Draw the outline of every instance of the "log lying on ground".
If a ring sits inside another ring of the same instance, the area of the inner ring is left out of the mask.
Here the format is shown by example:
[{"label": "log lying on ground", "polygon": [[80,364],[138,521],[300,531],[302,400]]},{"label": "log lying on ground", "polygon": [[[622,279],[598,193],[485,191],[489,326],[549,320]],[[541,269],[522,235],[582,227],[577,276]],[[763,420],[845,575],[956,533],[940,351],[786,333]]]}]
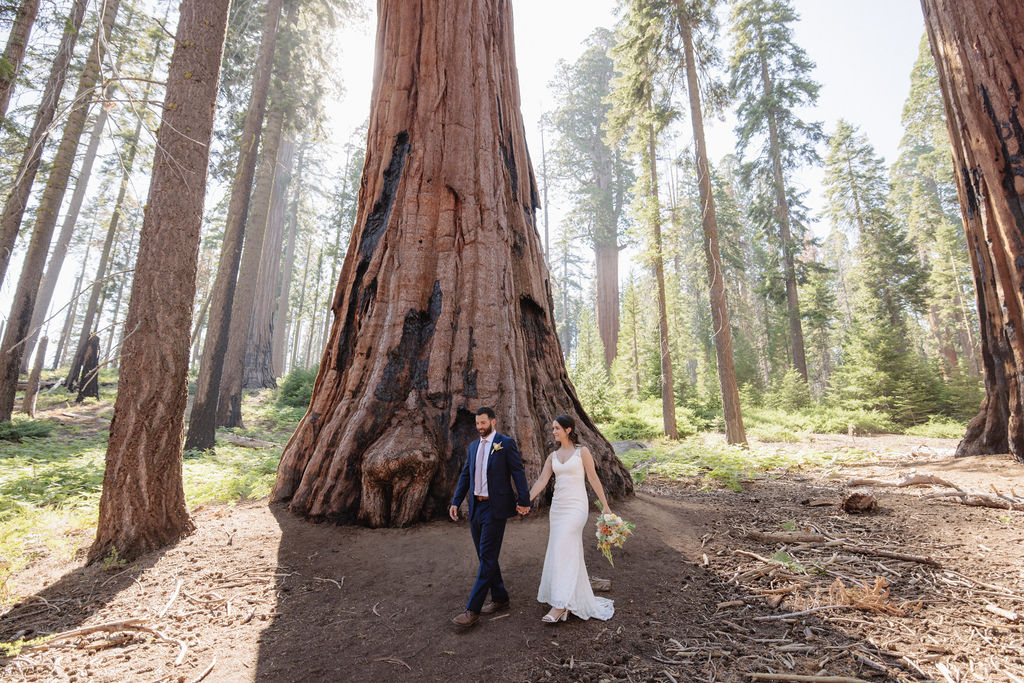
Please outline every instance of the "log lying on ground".
[{"label": "log lying on ground", "polygon": [[955,490],[922,496],[925,499],[933,498],[956,497],[964,504],[969,506],[986,507],[1008,510],[1024,510],[1024,499],[1019,496],[1011,489],[1010,494],[1003,494],[993,485],[993,494],[966,490],[954,482],[932,475],[916,473],[911,473],[894,482],[874,479],[857,478],[849,480],[846,485],[853,486],[901,487],[923,485],[944,486]]},{"label": "log lying on ground", "polygon": [[935,559],[925,556],[873,548],[854,543],[847,539],[841,538],[836,538],[821,534],[794,532],[779,532],[769,533],[757,531],[749,531],[744,534],[747,538],[768,544],[778,543],[785,544],[825,544],[842,548],[851,552],[930,565],[940,567],[940,563]]}]

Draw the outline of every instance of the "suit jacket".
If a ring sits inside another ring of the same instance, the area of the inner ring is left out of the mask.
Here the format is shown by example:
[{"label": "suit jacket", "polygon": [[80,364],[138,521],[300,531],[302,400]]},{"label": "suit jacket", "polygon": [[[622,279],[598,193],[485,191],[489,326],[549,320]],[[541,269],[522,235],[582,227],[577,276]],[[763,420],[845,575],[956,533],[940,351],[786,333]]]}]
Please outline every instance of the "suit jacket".
[{"label": "suit jacket", "polygon": [[[487,461],[486,472],[491,514],[494,519],[508,519],[516,514],[517,497],[519,506],[530,507],[529,491],[520,452],[514,439],[505,435],[495,432],[490,454]],[[474,494],[475,489],[476,461],[480,439],[476,439],[468,446],[466,461],[461,471],[456,490],[451,505],[458,507],[466,495],[469,494],[469,514],[472,519],[476,501]]]}]

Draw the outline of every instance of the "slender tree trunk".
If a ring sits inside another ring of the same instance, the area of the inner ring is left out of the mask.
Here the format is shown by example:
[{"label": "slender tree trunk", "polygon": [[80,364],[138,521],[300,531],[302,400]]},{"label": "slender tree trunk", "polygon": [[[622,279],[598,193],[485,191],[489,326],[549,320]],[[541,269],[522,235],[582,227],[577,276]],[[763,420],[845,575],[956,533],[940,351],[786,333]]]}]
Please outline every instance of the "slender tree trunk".
[{"label": "slender tree trunk", "polygon": [[107,119],[107,111],[105,107],[100,107],[95,120],[70,205],[65,215],[65,219],[56,243],[53,249],[37,295],[30,327],[30,335],[26,341],[21,371],[26,372],[28,363],[53,296],[63,261],[66,256],[81,207],[83,203],[103,130]]},{"label": "slender tree trunk", "polygon": [[312,304],[311,309],[309,331],[306,340],[306,346],[304,356],[304,367],[311,367],[311,353],[312,341],[315,335],[317,311],[320,311],[319,296],[322,279],[322,272],[323,250],[319,252],[316,270],[316,278],[313,289]]},{"label": "slender tree trunk", "polygon": [[22,404],[21,410],[31,418],[34,418],[35,414],[36,401],[40,382],[41,373],[43,368],[48,341],[48,337],[43,336],[40,341],[36,355],[35,362],[29,377]]},{"label": "slender tree trunk", "polygon": [[[108,336],[108,340],[104,357],[108,359],[112,358],[112,354],[115,344],[115,336],[114,332],[119,326],[117,322],[121,307],[124,291],[131,276],[127,273],[117,278],[118,282],[114,308],[111,317],[111,324],[113,328]],[[134,245],[135,233],[133,231],[129,239],[129,243],[126,250],[125,263],[131,263],[131,259],[132,249]],[[115,367],[118,363],[114,363]]]},{"label": "slender tree trunk", "polygon": [[979,354],[976,341],[972,330],[971,317],[967,312],[966,297],[963,291],[955,257],[951,248],[949,254],[954,281],[956,285],[954,307],[957,313],[957,326],[964,354],[967,358],[970,375],[977,376],[982,375],[982,370],[979,366],[978,359]]},{"label": "slender tree trunk", "polygon": [[1024,326],[1024,246],[1018,238],[1024,229],[1024,167],[1020,156],[1024,147],[1024,122],[1020,115],[1020,83],[1024,83],[1024,6],[1017,0],[974,0],[966,3],[949,0],[922,0],[926,25],[944,99],[963,220],[975,279],[986,395],[978,415],[971,422],[957,450],[957,456],[1008,452],[1024,463],[1024,338],[1020,337]]},{"label": "slender tree trunk", "polygon": [[9,420],[13,410],[16,388],[24,347],[21,343],[29,334],[35,302],[51,241],[88,114],[88,105],[92,100],[102,61],[118,9],[120,0],[105,0],[100,25],[81,74],[73,106],[64,125],[62,137],[36,214],[34,227],[13,299],[7,328],[0,346],[0,421]]},{"label": "slender tree trunk", "polygon": [[690,22],[684,2],[679,0],[679,17],[684,49],[690,110],[695,146],[698,185],[701,205],[702,223],[713,328],[713,334],[726,428],[727,442],[731,444],[746,444],[746,440],[735,374],[731,334],[719,243],[714,201],[704,133],[703,118]]},{"label": "slender tree trunk", "polygon": [[182,0],[177,35],[169,69],[162,122],[157,134],[156,152],[127,317],[123,357],[107,453],[96,540],[88,553],[90,563],[105,558],[116,548],[118,556],[129,560],[179,539],[194,529],[186,509],[181,474],[181,448],[188,379],[189,339],[209,155],[229,0]]},{"label": "slender tree trunk", "polygon": [[139,147],[142,122],[139,118],[132,136],[129,150],[124,162],[121,181],[104,241],[96,273],[96,283],[91,290],[78,343],[69,368],[67,387],[70,392],[77,388],[76,379],[79,375],[89,337],[92,332],[94,322],[98,321],[99,302],[105,288],[98,285],[106,275],[109,261],[116,237],[125,200],[131,181],[131,175]]},{"label": "slender tree trunk", "polygon": [[[252,324],[258,278],[276,172],[276,162],[282,136],[285,118],[283,88],[275,86],[274,100],[262,140],[263,151],[260,167],[257,174],[253,202],[245,230],[245,239],[230,316],[229,333],[224,357],[217,410],[217,426],[243,427],[241,411],[242,383],[246,349]],[[287,78],[283,72],[280,78]],[[275,84],[280,82],[275,76]]]},{"label": "slender tree trunk", "polygon": [[5,202],[0,222],[0,284],[4,281],[6,272],[40,162],[48,133],[54,118],[61,91],[65,82],[68,68],[86,9],[89,0],[75,0],[65,24],[63,35],[52,64],[51,69],[22,158],[19,164],[13,187]]},{"label": "slender tree trunk", "polygon": [[275,168],[275,175],[265,238],[260,262],[252,324],[247,343],[243,376],[243,388],[276,388],[276,377],[272,360],[272,341],[275,327],[274,312],[283,246],[282,241],[284,232],[286,196],[294,159],[294,140],[289,137],[282,141]]},{"label": "slender tree trunk", "polygon": [[669,340],[666,293],[662,249],[662,241],[655,136],[653,124],[648,124],[648,157],[651,180],[650,187],[652,208],[653,264],[657,287],[661,368],[661,388],[664,430],[667,437],[671,439],[677,439],[678,435],[675,410],[673,371]]},{"label": "slender tree trunk", "polygon": [[613,230],[610,234],[603,234],[595,240],[594,250],[596,267],[595,274],[597,323],[602,345],[605,370],[609,370],[617,354],[620,313],[619,309],[618,268],[619,247],[616,234]]},{"label": "slender tree trunk", "polygon": [[199,361],[199,344],[211,297],[211,293],[207,292],[203,297],[199,312],[196,318],[194,327],[191,335],[192,345],[192,350],[190,356],[190,373]]},{"label": "slender tree trunk", "polygon": [[295,314],[294,332],[290,360],[290,367],[294,368],[298,366],[298,349],[302,328],[302,318],[304,313],[309,269],[310,271],[309,261],[312,243],[310,240],[307,245],[304,263],[302,284],[301,284],[299,301]]},{"label": "slender tree trunk", "polygon": [[38,11],[40,0],[22,0],[15,14],[8,40],[0,64],[0,125],[4,122],[19,71],[24,58],[28,42]]},{"label": "slender tree trunk", "polygon": [[213,292],[199,373],[185,440],[185,450],[204,450],[214,447],[221,382],[231,323],[231,306],[234,298],[250,198],[256,166],[259,141],[266,105],[283,0],[268,0],[259,54],[254,75],[252,94],[243,127],[236,175],[232,188],[227,220]]},{"label": "slender tree trunk", "polygon": [[[779,223],[784,263],[791,351],[793,367],[798,371],[806,383],[808,378],[801,320],[795,262],[795,247],[791,233],[791,219],[781,158],[782,154],[775,111],[768,111],[770,153],[772,160],[775,190],[776,212]],[[766,61],[762,56],[761,73],[767,101],[771,101],[773,85],[769,75]]]},{"label": "slender tree trunk", "polygon": [[598,472],[612,497],[632,491],[629,475],[583,410],[570,383],[555,337],[549,280],[536,227],[537,190],[526,149],[514,61],[511,3],[506,0],[460,0],[446,5],[435,0],[381,0],[378,9],[378,46],[366,160],[359,198],[359,215],[335,295],[335,323],[320,365],[310,408],[284,451],[273,493],[274,500],[289,500],[292,511],[312,517],[359,520],[372,526],[399,526],[445,514],[469,443],[475,438],[472,406],[492,405],[499,416],[499,429],[518,439],[529,479],[540,472],[551,416],[563,411],[577,416],[578,432],[594,454]]},{"label": "slender tree trunk", "polygon": [[[101,106],[91,132],[87,150],[76,183],[75,189],[58,238],[50,257],[36,300],[31,327],[32,332],[25,346],[25,358],[29,357],[39,331],[51,302],[65,257],[67,253],[87,190],[92,168],[107,119],[107,108]],[[162,33],[155,46],[153,60],[148,71],[147,79],[153,79],[156,67],[162,57],[164,41]],[[148,82],[143,91],[142,100],[149,100],[153,86]],[[138,121],[132,140],[138,141],[142,122]],[[118,72],[121,66],[124,46],[119,46]],[[107,88],[106,99],[111,99],[115,87],[111,85]],[[23,364],[22,372],[27,371]]]},{"label": "slender tree trunk", "polygon": [[[336,283],[338,275],[338,268],[341,258],[340,250],[342,234],[345,232],[342,225],[337,225],[335,231],[335,241],[333,247],[331,259],[331,272],[329,283]],[[326,346],[333,320],[332,316],[325,315],[320,342],[320,348]],[[349,153],[345,166],[345,184],[343,188],[343,195],[353,189],[348,187],[351,174],[351,154]],[[346,229],[351,230],[350,226]],[[331,305],[333,308],[333,301]]]},{"label": "slender tree trunk", "polygon": [[[278,296],[272,344],[273,367],[275,376],[280,377],[285,373],[286,367],[285,351],[288,337],[291,284],[294,270],[295,250],[301,182],[293,182],[292,198],[288,221],[288,235],[281,277],[280,291]],[[296,169],[296,177],[301,179],[305,170],[304,157],[305,148],[300,144]]]},{"label": "slender tree trunk", "polygon": [[62,330],[55,356],[53,370],[62,367],[67,348],[71,337],[77,312],[79,298],[91,249],[95,226],[91,224],[89,234],[86,241],[86,247],[81,266],[74,285],[71,299],[68,304],[68,310]]}]

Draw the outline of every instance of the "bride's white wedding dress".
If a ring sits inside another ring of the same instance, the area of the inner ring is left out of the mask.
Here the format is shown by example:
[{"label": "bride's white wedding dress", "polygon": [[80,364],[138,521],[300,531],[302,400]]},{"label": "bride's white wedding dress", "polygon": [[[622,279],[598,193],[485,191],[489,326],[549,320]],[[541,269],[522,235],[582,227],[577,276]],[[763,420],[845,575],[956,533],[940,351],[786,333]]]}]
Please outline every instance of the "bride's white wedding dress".
[{"label": "bride's white wedding dress", "polygon": [[550,532],[538,595],[538,601],[559,609],[567,608],[580,619],[595,618],[608,621],[614,613],[613,600],[594,596],[585,564],[583,548],[583,531],[588,519],[589,508],[585,482],[585,470],[578,446],[572,456],[563,464],[556,455],[552,455],[552,467],[555,478],[554,494],[549,513]]}]

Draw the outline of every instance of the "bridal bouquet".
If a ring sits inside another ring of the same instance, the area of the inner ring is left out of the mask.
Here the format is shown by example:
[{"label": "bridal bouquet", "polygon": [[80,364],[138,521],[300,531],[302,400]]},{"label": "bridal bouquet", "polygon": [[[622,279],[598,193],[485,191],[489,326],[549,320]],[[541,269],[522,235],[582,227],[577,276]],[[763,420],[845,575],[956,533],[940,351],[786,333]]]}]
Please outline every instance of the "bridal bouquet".
[{"label": "bridal bouquet", "polygon": [[600,515],[597,519],[597,531],[598,547],[612,566],[614,566],[611,551],[612,546],[621,548],[626,538],[635,528],[634,524],[626,521],[614,514],[606,513]]}]

